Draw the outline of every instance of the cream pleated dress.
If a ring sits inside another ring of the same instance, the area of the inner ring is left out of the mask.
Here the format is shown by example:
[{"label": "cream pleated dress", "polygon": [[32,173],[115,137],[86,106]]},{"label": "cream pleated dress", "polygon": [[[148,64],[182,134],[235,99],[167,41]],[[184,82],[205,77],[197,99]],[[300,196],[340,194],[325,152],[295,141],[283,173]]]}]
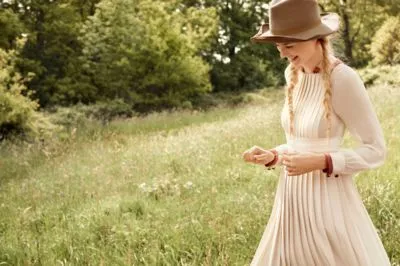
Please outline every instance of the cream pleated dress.
[{"label": "cream pleated dress", "polygon": [[[287,143],[275,147],[279,154],[288,151],[330,152],[333,164],[333,173],[331,177],[319,170],[296,176],[288,176],[284,166],[279,162],[282,167],[271,215],[251,263],[254,266],[389,266],[390,262],[380,238],[356,188],[353,178],[355,173],[382,165],[386,156],[386,148],[382,130],[363,83],[357,73],[344,63],[340,63],[331,72],[332,92],[331,137],[329,142],[326,136],[327,125],[324,115],[323,99],[325,90],[321,73],[299,73],[299,81],[293,91],[294,123],[294,137],[289,137],[289,117],[287,104],[284,105],[281,116],[282,125],[286,133]],[[359,144],[355,149],[345,149],[340,147],[346,127]],[[288,70],[285,75],[288,82]]]}]

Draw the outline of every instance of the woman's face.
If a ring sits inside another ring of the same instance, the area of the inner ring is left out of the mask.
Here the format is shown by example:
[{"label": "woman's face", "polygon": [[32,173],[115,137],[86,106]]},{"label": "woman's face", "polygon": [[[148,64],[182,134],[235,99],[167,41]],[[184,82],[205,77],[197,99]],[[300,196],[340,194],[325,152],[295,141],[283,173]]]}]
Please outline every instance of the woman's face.
[{"label": "woman's face", "polygon": [[288,43],[277,43],[275,44],[277,48],[280,53],[281,58],[288,58],[289,61],[296,66],[303,66],[308,63],[313,56],[317,49],[317,40],[310,40],[308,41]]}]

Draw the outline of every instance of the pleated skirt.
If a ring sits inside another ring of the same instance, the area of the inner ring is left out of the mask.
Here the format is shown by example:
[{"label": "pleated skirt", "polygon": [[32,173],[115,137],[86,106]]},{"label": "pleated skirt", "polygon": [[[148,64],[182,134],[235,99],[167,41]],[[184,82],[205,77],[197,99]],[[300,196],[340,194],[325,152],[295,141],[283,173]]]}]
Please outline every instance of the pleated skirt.
[{"label": "pleated skirt", "polygon": [[251,263],[251,266],[390,266],[390,261],[378,234],[357,190],[351,175],[341,175],[337,178],[332,176],[328,178],[322,171],[315,171],[297,176],[288,176],[286,170],[283,168],[279,178],[274,203],[270,217]]}]

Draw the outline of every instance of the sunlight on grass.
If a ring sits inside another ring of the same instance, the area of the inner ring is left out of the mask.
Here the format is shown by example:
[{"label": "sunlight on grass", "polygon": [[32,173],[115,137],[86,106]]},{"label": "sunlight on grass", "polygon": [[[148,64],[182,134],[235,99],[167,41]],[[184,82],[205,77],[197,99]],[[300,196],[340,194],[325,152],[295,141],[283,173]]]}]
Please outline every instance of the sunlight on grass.
[{"label": "sunlight on grass", "polygon": [[[47,146],[34,145],[19,147],[5,144],[1,147],[2,165],[0,192],[0,264],[8,265],[245,265],[249,263],[267,221],[272,206],[279,169],[267,172],[264,168],[244,163],[241,157],[243,151],[254,145],[270,148],[285,141],[279,120],[284,93],[278,92],[272,101],[256,105],[247,105],[234,109],[223,108],[204,113],[153,114],[145,118],[116,121],[97,132],[95,126],[89,135],[82,134],[71,140]],[[384,130],[389,149],[389,156],[384,166],[376,170],[365,172],[355,177],[360,192],[394,265],[399,265],[400,261],[400,210],[400,186],[398,180],[400,142],[396,134],[400,127],[396,120],[399,109],[400,92],[394,88],[383,85],[369,89]],[[352,142],[347,136],[346,142],[349,146]]]}]

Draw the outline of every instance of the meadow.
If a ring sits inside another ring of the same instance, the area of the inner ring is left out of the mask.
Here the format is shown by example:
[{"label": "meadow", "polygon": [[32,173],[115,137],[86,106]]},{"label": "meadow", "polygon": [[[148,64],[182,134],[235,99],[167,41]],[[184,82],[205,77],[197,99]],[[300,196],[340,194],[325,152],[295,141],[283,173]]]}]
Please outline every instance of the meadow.
[{"label": "meadow", "polygon": [[[43,144],[24,142],[16,144],[5,141],[0,147],[0,265],[248,265],[254,253],[268,219],[272,205],[280,169],[269,171],[260,166],[244,163],[241,157],[242,152],[254,145],[271,148],[284,142],[284,135],[280,126],[279,117],[284,95],[282,91],[261,91],[247,96],[247,103],[233,107],[222,107],[204,111],[183,111],[156,113],[143,117],[113,121],[106,125],[93,122],[69,129],[63,139]],[[390,84],[372,85],[368,90],[383,127],[389,152],[384,166],[354,176],[359,191],[384,244],[393,265],[400,265],[400,184],[398,175],[400,167],[400,140],[397,133],[400,129],[398,121],[400,94],[398,87]],[[355,145],[346,134],[346,145]]]}]

